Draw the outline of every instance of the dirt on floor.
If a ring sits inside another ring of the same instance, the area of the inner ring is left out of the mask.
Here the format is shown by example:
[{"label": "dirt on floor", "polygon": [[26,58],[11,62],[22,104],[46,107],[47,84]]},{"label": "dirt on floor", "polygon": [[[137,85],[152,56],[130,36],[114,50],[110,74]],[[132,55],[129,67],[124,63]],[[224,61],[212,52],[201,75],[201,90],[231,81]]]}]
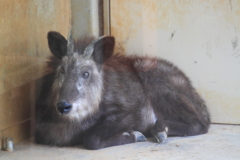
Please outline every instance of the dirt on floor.
[{"label": "dirt on floor", "polygon": [[14,152],[0,151],[0,160],[40,160],[44,159],[49,160],[76,159],[87,160],[97,160],[101,159],[106,160],[162,160],[166,159],[169,160],[230,160],[240,160],[240,125],[222,125],[212,124],[209,131],[207,134],[189,137],[170,137],[162,144],[157,144],[153,138],[148,139],[148,142],[142,142],[119,146],[111,147],[93,151],[91,150],[86,150],[83,146],[65,147],[59,147],[39,145],[34,144],[31,139],[25,141],[21,143],[14,146]]}]

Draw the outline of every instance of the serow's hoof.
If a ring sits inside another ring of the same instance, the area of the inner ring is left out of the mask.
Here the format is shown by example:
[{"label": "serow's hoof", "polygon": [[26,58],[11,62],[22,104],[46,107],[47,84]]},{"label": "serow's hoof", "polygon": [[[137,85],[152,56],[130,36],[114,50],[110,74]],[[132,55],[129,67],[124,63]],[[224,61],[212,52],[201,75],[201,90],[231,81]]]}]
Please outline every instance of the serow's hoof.
[{"label": "serow's hoof", "polygon": [[164,132],[160,132],[156,135],[154,136],[156,139],[158,143],[162,143],[167,139],[167,135],[165,131]]},{"label": "serow's hoof", "polygon": [[131,131],[130,133],[132,136],[133,134],[135,138],[135,142],[146,142],[147,140],[147,139],[141,132],[135,131]]}]

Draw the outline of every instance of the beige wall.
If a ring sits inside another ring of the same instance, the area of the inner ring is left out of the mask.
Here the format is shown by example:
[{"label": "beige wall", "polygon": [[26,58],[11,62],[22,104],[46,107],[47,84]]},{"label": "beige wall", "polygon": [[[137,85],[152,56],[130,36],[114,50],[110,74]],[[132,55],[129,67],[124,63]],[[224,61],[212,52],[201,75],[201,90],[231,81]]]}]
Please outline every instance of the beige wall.
[{"label": "beige wall", "polygon": [[132,54],[158,56],[168,60],[176,64],[188,75],[193,82],[193,84],[206,101],[211,113],[213,122],[218,123],[227,123],[240,124],[240,47],[239,43],[240,33],[240,0],[234,0],[229,1],[225,0],[136,0],[111,0],[111,34],[116,37],[117,42],[116,47],[116,52]]},{"label": "beige wall", "polygon": [[16,143],[30,136],[31,113],[34,107],[35,99],[35,83],[37,79],[43,76],[43,66],[45,60],[50,54],[47,44],[46,37],[48,31],[53,30],[61,32],[65,36],[67,36],[70,23],[70,0],[0,0],[0,8],[1,12],[0,17],[0,35],[1,39],[0,46],[0,120],[0,136],[1,140],[6,137],[13,137],[15,143]]}]

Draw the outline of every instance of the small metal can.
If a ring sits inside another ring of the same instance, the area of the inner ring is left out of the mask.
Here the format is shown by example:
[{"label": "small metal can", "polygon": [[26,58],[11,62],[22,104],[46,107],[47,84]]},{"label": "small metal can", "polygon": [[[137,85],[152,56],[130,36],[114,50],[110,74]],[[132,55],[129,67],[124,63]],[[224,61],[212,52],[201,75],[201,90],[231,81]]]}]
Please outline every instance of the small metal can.
[{"label": "small metal can", "polygon": [[13,151],[13,141],[12,137],[8,137],[6,138],[5,139],[5,150],[8,151]]}]

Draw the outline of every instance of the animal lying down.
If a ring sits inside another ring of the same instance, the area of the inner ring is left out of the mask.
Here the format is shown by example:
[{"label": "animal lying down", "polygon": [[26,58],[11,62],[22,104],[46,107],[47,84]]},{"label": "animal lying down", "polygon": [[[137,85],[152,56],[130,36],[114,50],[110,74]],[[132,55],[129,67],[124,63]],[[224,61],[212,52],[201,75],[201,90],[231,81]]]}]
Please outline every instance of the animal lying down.
[{"label": "animal lying down", "polygon": [[98,149],[106,147],[138,142],[146,141],[148,136],[155,136],[156,142],[161,143],[169,136],[190,136],[207,133],[209,128],[210,120],[209,114],[204,101],[197,93],[184,73],[171,63],[161,59],[145,57],[113,55],[115,42],[114,36],[103,36],[96,39],[89,37],[84,37],[72,42],[65,39],[60,33],[51,31],[47,34],[49,47],[53,55],[48,63],[48,68],[53,71],[44,77],[41,94],[36,106],[36,126],[35,139],[36,143],[62,146],[66,146],[82,144],[89,149]]}]

